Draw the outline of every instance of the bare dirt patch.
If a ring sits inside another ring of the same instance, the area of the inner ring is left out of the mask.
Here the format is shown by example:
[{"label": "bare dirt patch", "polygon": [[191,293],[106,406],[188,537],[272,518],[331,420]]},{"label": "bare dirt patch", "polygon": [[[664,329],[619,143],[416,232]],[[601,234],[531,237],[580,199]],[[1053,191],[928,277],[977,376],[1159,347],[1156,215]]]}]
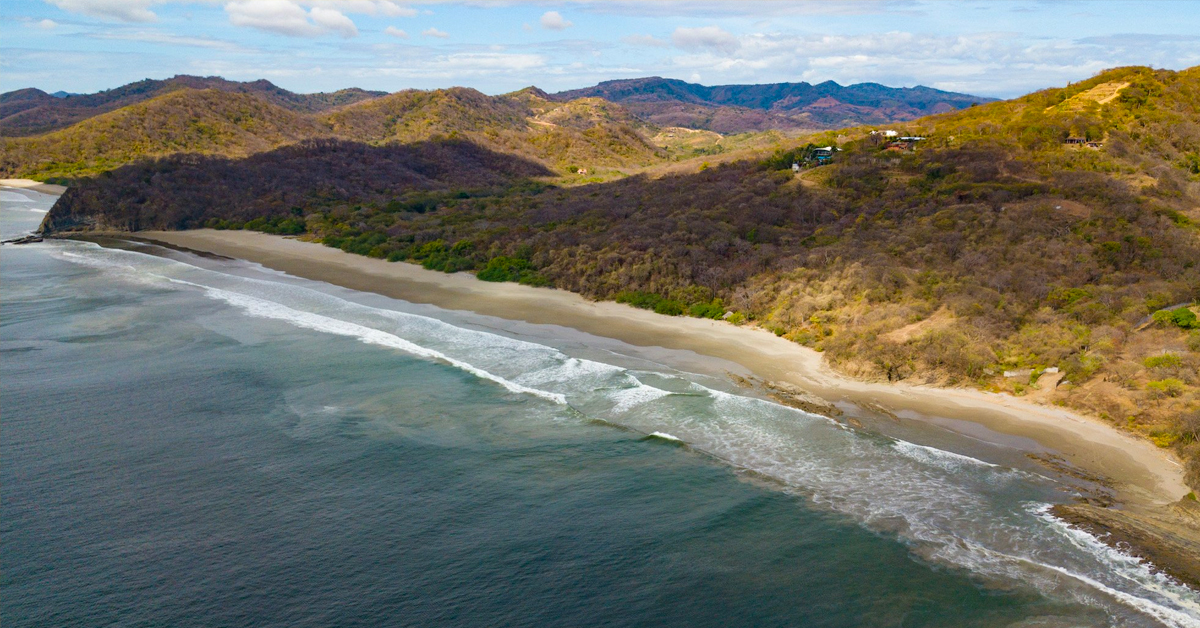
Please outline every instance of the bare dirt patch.
[{"label": "bare dirt patch", "polygon": [[943,306],[926,319],[910,324],[879,336],[880,339],[900,344],[934,330],[942,329],[950,325],[956,318]]}]

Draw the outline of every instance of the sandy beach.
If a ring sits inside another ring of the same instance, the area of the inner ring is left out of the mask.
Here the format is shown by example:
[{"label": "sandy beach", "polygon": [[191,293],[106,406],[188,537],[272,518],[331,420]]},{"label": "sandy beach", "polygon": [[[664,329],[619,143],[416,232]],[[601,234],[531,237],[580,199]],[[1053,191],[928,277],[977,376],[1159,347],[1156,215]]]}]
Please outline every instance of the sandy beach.
[{"label": "sandy beach", "polygon": [[1182,468],[1165,450],[1094,418],[1016,398],[969,389],[949,389],[854,380],[838,374],[825,364],[820,353],[761,330],[705,319],[664,316],[612,302],[593,302],[567,291],[479,281],[469,273],[443,274],[406,263],[393,263],[350,254],[315,243],[254,232],[197,230],[181,232],[140,232],[138,237],[177,247],[247,260],[294,275],[413,302],[539,324],[558,325],[640,346],[685,350],[734,362],[764,381],[790,383],[831,402],[846,402],[935,421],[946,419],[980,425],[995,433],[1029,439],[1055,451],[1072,464],[1089,472],[1112,479],[1121,499],[1130,504],[1158,505],[1174,502],[1190,492],[1182,480]]},{"label": "sandy beach", "polygon": [[29,189],[38,192],[54,195],[62,195],[66,190],[65,186],[44,183],[28,179],[0,179],[0,187],[7,187],[21,189]]}]

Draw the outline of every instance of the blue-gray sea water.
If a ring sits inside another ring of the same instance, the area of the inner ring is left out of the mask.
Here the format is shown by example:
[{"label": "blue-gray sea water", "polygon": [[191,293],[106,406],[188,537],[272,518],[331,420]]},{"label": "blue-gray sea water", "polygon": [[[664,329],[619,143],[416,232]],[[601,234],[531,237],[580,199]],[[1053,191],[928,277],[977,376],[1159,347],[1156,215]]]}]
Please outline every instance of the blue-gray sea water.
[{"label": "blue-gray sea water", "polygon": [[[76,241],[49,241],[0,251],[0,613],[6,626],[1198,626],[1198,595],[1046,514],[1047,505],[1070,498],[1059,481],[1009,462],[1004,450],[929,432],[901,438],[868,428],[859,430],[763,400],[710,375],[691,373],[580,334],[421,306],[287,276],[247,263],[132,245],[125,250]],[[30,192],[0,191],[0,231],[5,238],[33,230],[54,198]]]}]

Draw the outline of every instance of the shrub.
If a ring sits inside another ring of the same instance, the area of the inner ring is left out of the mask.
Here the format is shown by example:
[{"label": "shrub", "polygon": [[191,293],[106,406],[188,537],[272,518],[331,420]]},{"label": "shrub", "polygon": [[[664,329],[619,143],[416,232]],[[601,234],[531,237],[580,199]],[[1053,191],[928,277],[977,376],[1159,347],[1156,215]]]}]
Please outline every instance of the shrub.
[{"label": "shrub", "polygon": [[681,302],[669,299],[663,299],[654,306],[653,311],[659,314],[674,316],[683,314],[685,310],[685,305]]},{"label": "shrub", "polygon": [[711,302],[705,303],[694,303],[688,309],[688,314],[693,317],[715,319],[721,319],[725,311],[723,305],[719,299],[715,299]]},{"label": "shrub", "polygon": [[503,256],[498,256],[490,260],[485,267],[477,275],[478,279],[486,281],[497,282],[511,281],[519,282],[525,273],[534,274],[530,262],[519,258]]},{"label": "shrub", "polygon": [[1159,310],[1155,312],[1152,317],[1155,322],[1162,324],[1176,326],[1180,328],[1189,330],[1200,329],[1200,321],[1197,320],[1196,314],[1186,307],[1182,307],[1172,310]]},{"label": "shrub", "polygon": [[653,293],[637,291],[623,291],[616,294],[615,300],[620,303],[624,303],[642,309],[648,309],[652,310],[663,300],[662,296]]},{"label": "shrub", "polygon": [[1147,368],[1175,368],[1182,365],[1182,359],[1179,355],[1171,353],[1164,353],[1159,355],[1148,357],[1143,361],[1143,365]]},{"label": "shrub", "polygon": [[1152,381],[1147,384],[1147,389],[1154,393],[1161,396],[1178,397],[1185,391],[1185,385],[1181,380],[1174,378],[1167,378],[1162,380]]}]

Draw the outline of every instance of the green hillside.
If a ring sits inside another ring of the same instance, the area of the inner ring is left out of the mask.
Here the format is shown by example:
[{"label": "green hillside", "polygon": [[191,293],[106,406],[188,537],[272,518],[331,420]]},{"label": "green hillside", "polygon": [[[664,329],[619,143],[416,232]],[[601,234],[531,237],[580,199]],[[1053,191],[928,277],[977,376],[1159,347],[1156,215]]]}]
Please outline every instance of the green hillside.
[{"label": "green hillside", "polygon": [[664,157],[633,125],[642,126],[619,107],[596,98],[566,103],[553,103],[528,91],[507,96],[491,97],[466,87],[443,90],[425,91],[409,90],[340,109],[323,116],[322,120],[340,137],[372,143],[391,141],[412,142],[438,137],[462,137],[494,149],[540,160],[563,173],[572,168],[602,167],[613,168],[647,166]]},{"label": "green hillside", "polygon": [[156,98],[91,118],[63,130],[27,138],[2,138],[3,155],[0,159],[0,171],[6,175],[37,178],[74,177],[106,170],[141,159],[183,152],[243,156],[310,138],[329,136],[329,131],[312,118],[269,103],[258,96],[210,90],[178,90]]},{"label": "green hillside", "polygon": [[14,137],[35,135],[60,129],[98,115],[184,89],[213,89],[236,94],[254,94],[276,105],[302,113],[313,113],[379,96],[384,93],[353,88],[327,93],[298,94],[281,88],[265,80],[246,82],[231,81],[215,76],[206,77],[179,75],[165,80],[148,79],[91,94],[74,94],[59,98],[36,89],[26,89],[0,94],[0,136]]},{"label": "green hillside", "polygon": [[492,97],[464,87],[429,91],[409,90],[332,108],[326,112],[310,113],[270,102],[287,96],[260,91],[196,90],[184,88],[86,119],[64,129],[36,136],[0,138],[5,153],[0,158],[0,176],[66,179],[102,172],[143,159],[185,152],[241,157],[303,140],[330,137],[378,145],[390,142],[412,143],[437,138],[464,138],[491,149],[541,161],[559,175],[604,169],[608,177],[663,161],[667,155],[642,135],[642,125],[617,106],[598,99],[567,103],[507,96]]},{"label": "green hillside", "polygon": [[[913,121],[893,128],[928,139],[902,142],[858,127],[810,139],[815,145],[840,144],[829,164],[817,165],[810,144],[785,146],[776,153],[719,165],[693,164],[657,178],[637,175],[606,183],[556,188],[544,184],[430,195],[399,186],[390,200],[328,197],[314,187],[298,206],[307,236],[352,252],[423,263],[430,268],[480,271],[481,277],[552,285],[601,299],[614,299],[667,314],[721,317],[742,324],[755,324],[823,352],[836,368],[861,377],[979,387],[1084,410],[1178,450],[1188,458],[1191,485],[1200,487],[1200,327],[1196,322],[1200,273],[1200,69],[1169,71],[1122,67],[1068,87]],[[463,126],[459,136],[495,147],[518,139],[529,143],[508,150],[572,158],[574,149],[593,157],[602,145],[637,146],[596,110],[597,122],[585,131],[563,123],[583,118],[569,108],[553,123],[554,108],[533,109],[539,94],[525,93],[471,117],[485,126]],[[424,129],[422,110],[449,118],[468,97],[429,96],[444,102],[355,118],[360,140],[385,141],[401,129]],[[166,211],[172,198],[194,194],[186,169],[147,163],[121,174],[120,180],[157,180],[156,200],[138,211]],[[254,191],[230,189],[225,203],[210,208],[206,218],[239,228],[258,205]],[[79,193],[95,201],[73,205],[75,213],[99,211],[124,193],[112,179],[82,181]],[[375,111],[375,100],[336,112]],[[518,107],[530,109],[521,126]]]}]

